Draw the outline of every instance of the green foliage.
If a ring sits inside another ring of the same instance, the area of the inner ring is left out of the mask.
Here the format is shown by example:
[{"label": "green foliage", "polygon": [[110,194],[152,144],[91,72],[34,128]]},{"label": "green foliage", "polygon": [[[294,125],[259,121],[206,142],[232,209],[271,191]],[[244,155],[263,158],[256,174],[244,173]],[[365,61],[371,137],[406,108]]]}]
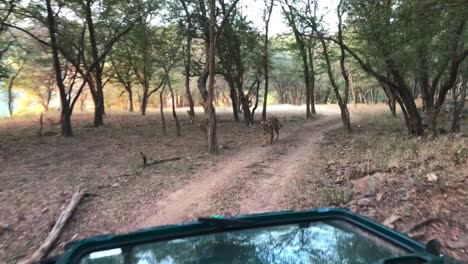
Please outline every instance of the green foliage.
[{"label": "green foliage", "polygon": [[348,0],[349,13],[347,22],[349,28],[348,35],[356,49],[365,54],[369,63],[381,69],[385,69],[385,59],[390,58],[397,63],[401,72],[418,77],[423,73],[419,64],[424,52],[428,54],[430,60],[428,64],[430,74],[434,76],[448,61],[455,30],[463,17],[468,17],[468,11],[455,4],[451,4],[442,0],[418,1],[376,1],[372,2],[361,0]]}]

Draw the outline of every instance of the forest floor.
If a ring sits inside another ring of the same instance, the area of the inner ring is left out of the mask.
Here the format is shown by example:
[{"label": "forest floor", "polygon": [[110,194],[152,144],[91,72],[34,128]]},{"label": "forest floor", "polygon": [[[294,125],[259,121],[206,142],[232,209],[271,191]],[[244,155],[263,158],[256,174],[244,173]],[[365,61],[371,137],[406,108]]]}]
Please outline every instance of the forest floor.
[{"label": "forest floor", "polygon": [[[25,118],[0,121],[0,263],[13,263],[34,251],[45,238],[56,218],[78,186],[84,186],[88,194],[79,206],[56,247],[55,254],[69,241],[98,234],[126,232],[146,227],[192,220],[199,216],[219,215],[233,215],[282,210],[297,210],[328,206],[346,207],[382,222],[390,218],[397,219],[387,225],[400,231],[423,219],[434,217],[430,223],[407,233],[423,242],[435,237],[441,241],[445,251],[458,258],[467,257],[468,229],[468,139],[465,133],[442,135],[433,140],[407,137],[402,120],[392,118],[382,113],[384,106],[360,106],[353,113],[353,133],[349,134],[340,129],[341,124],[337,110],[334,106],[317,106],[318,115],[309,121],[304,118],[304,108],[293,106],[271,106],[269,114],[278,116],[284,125],[275,144],[262,147],[258,125],[248,129],[242,122],[232,122],[230,111],[218,111],[220,156],[207,155],[203,132],[195,125],[190,125],[181,109],[182,137],[176,137],[171,114],[165,114],[168,125],[167,136],[162,136],[158,114],[143,115],[110,112],[106,117],[106,125],[100,128],[91,127],[92,114],[78,114],[74,116],[74,138],[58,137],[57,117],[46,118],[43,138],[36,135],[38,125],[36,120]],[[181,156],[180,160],[154,165],[142,169],[141,151],[151,160]]]}]

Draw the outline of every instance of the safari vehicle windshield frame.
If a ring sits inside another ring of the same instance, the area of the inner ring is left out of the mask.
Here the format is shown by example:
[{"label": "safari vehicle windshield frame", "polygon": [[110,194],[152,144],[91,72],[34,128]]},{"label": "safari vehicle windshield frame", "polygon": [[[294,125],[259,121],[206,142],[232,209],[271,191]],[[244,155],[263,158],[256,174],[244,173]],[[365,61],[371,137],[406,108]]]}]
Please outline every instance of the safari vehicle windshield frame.
[{"label": "safari vehicle windshield frame", "polygon": [[363,216],[352,212],[346,209],[336,208],[322,208],[308,211],[288,211],[260,214],[247,215],[230,218],[214,217],[216,218],[203,218],[196,222],[193,222],[149,228],[139,230],[131,233],[115,235],[111,234],[97,236],[82,240],[76,241],[70,244],[62,255],[58,257],[56,263],[60,264],[77,263],[85,256],[93,252],[128,246],[137,246],[146,243],[150,243],[204,235],[263,227],[284,225],[289,224],[297,224],[309,222],[338,220],[343,221],[359,228],[396,247],[408,252],[410,254],[425,253],[425,246],[421,243]]}]

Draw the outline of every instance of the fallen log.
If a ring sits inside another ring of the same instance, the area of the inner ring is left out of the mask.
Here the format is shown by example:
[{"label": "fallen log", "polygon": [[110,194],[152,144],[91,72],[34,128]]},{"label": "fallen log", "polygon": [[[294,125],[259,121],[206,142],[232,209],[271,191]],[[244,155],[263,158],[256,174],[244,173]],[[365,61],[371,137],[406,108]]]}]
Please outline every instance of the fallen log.
[{"label": "fallen log", "polygon": [[401,231],[403,233],[409,233],[414,231],[420,228],[433,222],[441,220],[439,216],[432,216],[432,217],[424,219],[420,221],[410,225],[404,227]]},{"label": "fallen log", "polygon": [[65,225],[76,209],[85,193],[85,192],[82,188],[78,188],[78,190],[73,194],[71,199],[67,207],[63,210],[49,234],[45,241],[41,245],[30,257],[20,262],[22,264],[30,264],[35,263],[39,261],[47,255],[58,240],[62,232]]},{"label": "fallen log", "polygon": [[167,158],[165,159],[155,160],[148,162],[146,166],[149,166],[162,163],[166,162],[179,160],[183,158],[178,156],[176,157]]}]

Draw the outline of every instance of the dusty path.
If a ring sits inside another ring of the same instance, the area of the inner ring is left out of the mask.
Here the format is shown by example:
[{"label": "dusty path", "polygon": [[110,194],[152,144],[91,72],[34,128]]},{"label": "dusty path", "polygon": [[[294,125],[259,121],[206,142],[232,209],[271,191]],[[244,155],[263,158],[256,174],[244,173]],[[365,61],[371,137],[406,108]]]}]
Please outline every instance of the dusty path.
[{"label": "dusty path", "polygon": [[302,166],[316,148],[316,144],[320,139],[323,132],[340,126],[339,116],[330,112],[320,118],[309,121],[296,128],[285,127],[281,130],[280,139],[276,144],[264,147],[254,146],[234,156],[225,158],[219,161],[215,169],[203,169],[196,174],[190,182],[179,189],[164,196],[163,199],[148,207],[135,222],[121,231],[128,231],[146,227],[174,223],[197,219],[195,217],[216,214],[231,215],[263,212],[288,209],[288,205],[284,198],[292,181],[304,173]]}]

